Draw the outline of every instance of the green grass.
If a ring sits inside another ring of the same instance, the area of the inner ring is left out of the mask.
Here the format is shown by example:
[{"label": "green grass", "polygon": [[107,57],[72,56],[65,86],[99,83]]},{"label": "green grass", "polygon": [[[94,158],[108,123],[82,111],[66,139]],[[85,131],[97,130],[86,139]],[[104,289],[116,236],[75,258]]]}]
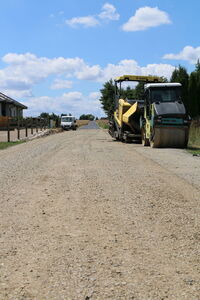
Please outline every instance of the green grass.
[{"label": "green grass", "polygon": [[17,141],[15,142],[0,142],[0,150],[6,149],[6,148],[17,145],[25,142],[23,141]]},{"label": "green grass", "polygon": [[190,130],[189,139],[189,146],[196,146],[194,147],[198,146],[197,147],[199,146],[200,148],[200,127],[197,127],[191,126]]},{"label": "green grass", "polygon": [[104,129],[108,129],[109,127],[109,125],[107,121],[105,121],[101,120],[103,121],[99,120],[97,121],[96,121],[99,126],[100,127]]},{"label": "green grass", "polygon": [[197,123],[196,125],[194,120],[194,124],[193,122],[190,128],[190,132],[189,137],[188,147],[187,149],[189,153],[194,154],[200,154],[200,128],[199,123],[197,127]]},{"label": "green grass", "polygon": [[187,151],[192,154],[200,155],[200,148],[190,147],[189,148],[188,146]]}]

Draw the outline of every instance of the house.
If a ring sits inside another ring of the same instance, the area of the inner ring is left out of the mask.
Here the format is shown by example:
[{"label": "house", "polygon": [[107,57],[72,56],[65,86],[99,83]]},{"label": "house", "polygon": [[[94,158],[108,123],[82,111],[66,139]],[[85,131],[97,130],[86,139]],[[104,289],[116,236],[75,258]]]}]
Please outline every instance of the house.
[{"label": "house", "polygon": [[23,109],[27,109],[27,106],[26,106],[11,98],[7,96],[2,93],[0,93],[0,118],[3,117],[23,117]]}]

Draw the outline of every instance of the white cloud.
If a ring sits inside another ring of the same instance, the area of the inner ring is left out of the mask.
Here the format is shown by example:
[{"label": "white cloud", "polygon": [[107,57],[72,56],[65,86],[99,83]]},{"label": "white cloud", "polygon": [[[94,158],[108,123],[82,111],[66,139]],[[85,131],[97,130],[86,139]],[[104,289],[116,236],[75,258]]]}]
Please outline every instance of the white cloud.
[{"label": "white cloud", "polygon": [[167,54],[163,56],[164,59],[177,60],[184,60],[190,62],[192,64],[196,64],[198,60],[199,58],[200,60],[200,47],[195,48],[191,46],[187,46],[183,48],[183,49],[180,53],[176,54]]},{"label": "white cloud", "polygon": [[171,75],[175,68],[175,67],[169,64],[149,64],[145,67],[141,67],[141,74],[144,75],[165,76],[167,79],[170,79]]},{"label": "white cloud", "polygon": [[1,88],[0,91],[6,95],[7,95],[12,98],[15,99],[28,98],[33,96],[32,90],[31,89],[25,90],[19,90],[8,87],[9,88]]},{"label": "white cloud", "polygon": [[102,74],[101,67],[99,65],[95,65],[90,67],[91,66],[85,65],[83,68],[78,71],[77,71],[75,75],[76,75],[77,79],[84,80],[98,80],[99,77],[101,77],[101,72]]},{"label": "white cloud", "polygon": [[98,79],[100,80],[98,81],[104,82],[109,79],[117,77],[121,75],[129,74],[140,75],[148,75],[163,76],[168,78],[169,79],[175,67],[171,65],[165,64],[148,64],[147,66],[143,67],[139,66],[139,64],[134,60],[122,60],[116,65],[112,64],[108,64],[102,71],[102,77]]},{"label": "white cloud", "polygon": [[72,88],[72,86],[73,82],[68,80],[57,79],[56,78],[51,86],[51,89],[55,90],[60,89],[65,89]]},{"label": "white cloud", "polygon": [[86,96],[79,92],[75,91],[75,92],[64,93],[63,95],[55,97],[51,97],[47,96],[30,98],[28,102],[24,102],[25,105],[27,105],[29,109],[25,113],[26,115],[37,116],[42,112],[47,112],[51,113],[53,112],[59,115],[62,113],[71,113],[77,117],[78,117],[82,114],[92,113],[96,116],[100,116],[105,115],[100,107],[99,98],[99,92],[93,92]]},{"label": "white cloud", "polygon": [[137,10],[134,16],[131,17],[128,21],[128,22],[123,25],[122,28],[125,31],[140,31],[145,30],[152,27],[156,27],[161,25],[164,24],[170,24],[171,22],[169,17],[167,13],[163,11],[162,11],[157,7],[151,8],[153,7],[142,7]]},{"label": "white cloud", "polygon": [[91,27],[95,27],[101,24],[103,20],[104,21],[114,21],[119,19],[120,17],[120,16],[117,12],[115,7],[111,4],[109,3],[105,3],[102,7],[102,11],[100,14],[96,15],[87,16],[79,17],[75,17],[71,19],[66,20],[65,23],[70,26],[74,28],[77,28],[78,26],[82,26],[86,28]]},{"label": "white cloud", "polygon": [[109,3],[105,3],[102,8],[102,12],[99,15],[100,20],[101,19],[114,20],[119,20],[120,16],[117,12],[115,7],[113,5]]},{"label": "white cloud", "polygon": [[98,25],[99,25],[99,21],[93,16],[86,16],[84,17],[75,17],[71,19],[65,21],[67,25],[71,26],[72,27],[76,27],[80,25],[82,25],[87,28],[88,27],[94,27]]},{"label": "white cloud", "polygon": [[[0,69],[0,90],[5,93],[11,96],[19,99],[22,97],[31,97],[33,87],[41,83],[50,76],[55,76],[56,78],[51,87],[52,89],[71,88],[72,84],[71,79],[85,80],[98,82],[102,83],[112,78],[125,74],[148,75],[152,75],[165,76],[169,79],[174,68],[171,64],[150,64],[146,66],[141,66],[134,60],[128,60],[126,59],[121,61],[117,64],[108,64],[104,67],[97,65],[90,65],[82,59],[77,57],[73,58],[66,58],[62,57],[54,58],[38,57],[31,53],[21,54],[9,53],[1,59],[7,64],[6,68]],[[57,77],[61,75],[68,79],[63,80]]]},{"label": "white cloud", "polygon": [[38,57],[33,54],[28,53],[22,54],[9,53],[2,58],[3,62],[9,65],[0,71],[0,88],[2,92],[10,90],[11,91],[15,90],[18,91],[16,97],[20,97],[20,90],[21,92],[21,97],[27,96],[32,94],[31,91],[32,87],[37,84],[40,83],[51,75],[59,75],[61,74],[67,77],[76,77],[76,73],[85,68],[87,68],[87,64],[85,63],[83,59],[77,58],[66,58],[60,57],[51,59],[44,57]]},{"label": "white cloud", "polygon": [[101,95],[100,92],[92,92],[89,94],[89,98],[93,99],[94,100],[98,100],[99,99]]},{"label": "white cloud", "polygon": [[53,97],[46,96],[40,97],[33,97],[32,89],[36,85],[38,85],[50,76],[56,76],[51,88],[56,89],[72,87],[72,80],[60,79],[61,75],[69,79],[87,80],[96,82],[103,83],[111,78],[126,74],[147,75],[153,75],[164,76],[169,78],[174,69],[173,65],[167,64],[150,64],[146,66],[141,66],[134,60],[123,60],[116,64],[108,64],[104,67],[97,65],[90,65],[80,58],[65,58],[61,57],[55,58],[38,57],[33,54],[20,54],[10,53],[1,58],[7,65],[4,69],[0,69],[0,91],[12,97],[21,101],[21,98],[29,98],[23,103],[29,107],[26,113],[29,115],[39,115],[40,113],[45,111],[50,113],[53,112],[57,114],[70,112],[78,116],[83,113],[92,113],[97,116],[102,116],[103,114],[99,100],[99,92],[92,92],[86,96],[80,92],[76,91],[65,93],[61,96]]}]

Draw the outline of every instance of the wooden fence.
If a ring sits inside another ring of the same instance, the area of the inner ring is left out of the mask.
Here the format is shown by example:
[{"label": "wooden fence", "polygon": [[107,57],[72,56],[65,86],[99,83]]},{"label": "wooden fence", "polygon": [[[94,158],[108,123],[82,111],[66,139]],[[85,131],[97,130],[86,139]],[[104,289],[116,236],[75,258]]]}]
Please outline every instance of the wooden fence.
[{"label": "wooden fence", "polygon": [[33,134],[33,129],[35,129],[37,133],[40,130],[44,129],[49,128],[49,119],[37,118],[18,118],[4,117],[0,117],[0,131],[6,131],[7,133],[7,141],[10,142],[10,135],[11,131],[16,130],[17,130],[17,138],[19,141],[20,137],[20,130],[25,130],[25,137],[28,137],[28,129],[32,130],[31,131],[31,134]]}]

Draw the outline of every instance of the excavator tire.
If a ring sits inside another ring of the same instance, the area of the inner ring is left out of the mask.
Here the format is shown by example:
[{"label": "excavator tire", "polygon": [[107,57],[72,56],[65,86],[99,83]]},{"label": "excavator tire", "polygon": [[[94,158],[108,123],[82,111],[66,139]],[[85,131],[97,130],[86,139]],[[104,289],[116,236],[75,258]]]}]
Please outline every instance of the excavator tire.
[{"label": "excavator tire", "polygon": [[188,138],[188,129],[186,128],[171,128],[167,127],[169,128],[155,128],[153,133],[152,138],[150,142],[150,146],[153,148],[184,148],[187,146]]}]

